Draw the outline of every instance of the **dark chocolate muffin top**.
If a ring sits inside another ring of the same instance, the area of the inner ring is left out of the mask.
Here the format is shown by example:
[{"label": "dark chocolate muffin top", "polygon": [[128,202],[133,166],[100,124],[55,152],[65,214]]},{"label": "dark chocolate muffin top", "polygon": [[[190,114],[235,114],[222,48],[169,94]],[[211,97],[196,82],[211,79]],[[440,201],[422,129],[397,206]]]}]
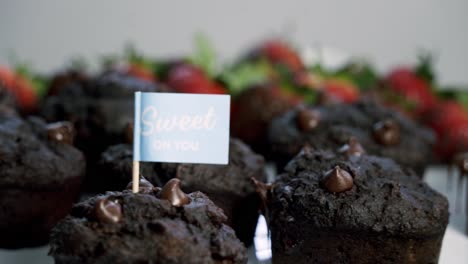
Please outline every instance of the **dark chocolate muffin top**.
[{"label": "dark chocolate muffin top", "polygon": [[87,93],[90,97],[99,98],[122,98],[120,97],[126,98],[131,97],[133,100],[134,92],[138,91],[145,92],[156,92],[157,88],[154,83],[137,78],[117,72],[110,71],[103,74],[94,80],[87,88]]},{"label": "dark chocolate muffin top", "polygon": [[[58,90],[57,93],[46,97],[41,108],[41,115],[48,121],[67,120],[73,123],[77,131],[76,142],[76,146],[85,153],[88,163],[88,172],[90,175],[94,173],[95,164],[99,158],[99,155],[108,147],[112,145],[125,142],[130,143],[128,137],[128,128],[132,126],[134,115],[134,93],[138,91],[147,92],[158,92],[160,88],[153,83],[124,74],[115,72],[107,72],[85,81],[71,81]],[[92,184],[86,182],[87,188],[92,188]]]},{"label": "dark chocolate muffin top", "polygon": [[[199,190],[206,191],[227,192],[242,195],[251,194],[255,193],[255,188],[250,178],[253,177],[260,181],[264,181],[264,160],[262,156],[256,154],[245,144],[239,140],[231,138],[229,149],[229,165],[195,164],[165,163],[151,163],[143,162],[140,164],[141,174],[147,179],[154,184],[159,185],[163,184],[174,176],[182,180],[183,187],[190,191]],[[121,144],[109,147],[102,155],[98,165],[99,169],[99,173],[95,177],[108,178],[108,175],[113,178],[113,188],[123,188],[131,178],[132,166],[132,149],[131,145]],[[111,182],[111,179],[106,179],[107,182]]]},{"label": "dark chocolate muffin top", "polygon": [[281,165],[285,165],[306,144],[318,149],[325,149],[335,151],[348,142],[353,137],[357,139],[368,153],[391,158],[401,165],[414,169],[421,173],[432,158],[432,147],[435,139],[431,131],[422,127],[395,111],[370,101],[365,101],[352,104],[337,104],[295,109],[274,120],[269,130],[269,141],[271,150],[270,157]]},{"label": "dark chocolate muffin top", "polygon": [[[122,190],[132,178],[133,154],[133,147],[128,144],[116,144],[118,145],[113,145],[107,148],[101,155],[97,165],[97,172],[94,176],[93,182],[101,189],[106,188],[106,190]],[[166,179],[161,179],[156,172],[156,168],[157,164],[152,162],[140,162],[140,175],[144,176],[149,181],[157,186],[161,186],[165,183]]]},{"label": "dark chocolate muffin top", "polygon": [[68,143],[72,140],[73,129],[70,123],[56,123],[47,125],[42,119],[35,117],[30,117],[25,120],[14,114],[2,112],[0,114],[0,188],[14,188],[37,189],[43,190],[50,189],[58,189],[69,177],[80,177],[84,175],[85,167],[85,162],[83,154]]},{"label": "dark chocolate muffin top", "polygon": [[159,176],[167,179],[170,175],[174,175],[178,178],[182,180],[184,186],[189,190],[201,190],[207,192],[217,192],[221,193],[226,192],[242,196],[255,193],[255,187],[252,183],[251,178],[256,178],[257,180],[264,181],[264,161],[263,157],[254,153],[248,146],[238,139],[231,138],[229,148],[229,165],[189,164],[163,163],[157,164]]},{"label": "dark chocolate muffin top", "polygon": [[[176,184],[170,187],[146,189],[142,193],[134,194],[130,191],[118,192],[109,192],[104,195],[91,198],[74,206],[71,213],[54,228],[51,235],[51,248],[50,253],[55,259],[57,263],[247,263],[246,249],[236,237],[233,230],[224,224],[226,218],[221,209],[217,208],[201,191],[188,194],[182,194],[177,182],[171,182]],[[181,194],[186,201],[181,204],[177,204],[171,199],[177,191]]]},{"label": "dark chocolate muffin top", "polygon": [[448,222],[448,203],[445,197],[433,190],[410,170],[402,169],[390,159],[366,155],[352,156],[322,151],[313,151],[309,148],[305,148],[286,167],[284,172],[275,183],[270,202],[268,207],[275,225],[286,227],[291,224],[297,226],[307,224],[311,229],[353,232],[384,233],[395,236],[410,237],[428,236],[443,233]]},{"label": "dark chocolate muffin top", "polygon": [[109,133],[121,133],[126,124],[133,120],[133,108],[134,92],[140,91],[145,92],[157,92],[159,89],[153,83],[129,76],[114,72],[100,75],[86,82],[72,82],[58,91],[56,95],[51,96],[46,99],[42,109],[42,113],[45,118],[50,121],[63,120],[69,120],[83,126],[83,133],[89,133],[94,130],[99,129]]}]

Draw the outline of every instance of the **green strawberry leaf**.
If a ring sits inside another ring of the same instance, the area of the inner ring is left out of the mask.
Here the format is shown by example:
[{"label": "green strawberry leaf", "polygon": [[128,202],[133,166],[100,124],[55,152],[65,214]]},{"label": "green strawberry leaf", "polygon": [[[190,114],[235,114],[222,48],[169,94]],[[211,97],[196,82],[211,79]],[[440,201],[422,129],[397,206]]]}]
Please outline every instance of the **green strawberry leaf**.
[{"label": "green strawberry leaf", "polygon": [[256,84],[263,83],[269,79],[269,75],[270,67],[265,60],[259,60],[257,61],[243,61],[237,64],[230,67],[225,68],[220,74],[218,78],[224,83],[225,83],[227,88],[233,96],[237,95],[246,88]]},{"label": "green strawberry leaf", "polygon": [[308,71],[312,73],[320,76],[326,78],[333,76],[334,73],[332,71],[325,69],[325,67],[319,63],[317,63],[313,65],[309,67],[308,66]]},{"label": "green strawberry leaf", "polygon": [[341,76],[346,76],[348,80],[351,80],[360,90],[365,91],[374,88],[377,83],[379,78],[377,73],[373,66],[369,63],[365,61],[359,60],[351,61],[335,72],[336,75]]},{"label": "green strawberry leaf", "polygon": [[25,63],[20,63],[15,66],[15,72],[21,76],[26,79],[31,83],[32,89],[34,89],[35,94],[41,97],[45,95],[47,92],[48,85],[49,83],[48,79],[40,75],[33,71],[31,66]]},{"label": "green strawberry leaf", "polygon": [[444,89],[440,89],[437,93],[438,97],[444,100],[454,100],[461,104],[465,109],[468,109],[468,87],[445,87]]},{"label": "green strawberry leaf", "polygon": [[435,82],[435,78],[436,78],[433,67],[434,58],[432,54],[430,52],[426,51],[422,51],[418,57],[418,61],[419,61],[418,65],[416,66],[414,70],[416,74],[417,75],[425,80],[430,84]]},{"label": "green strawberry leaf", "polygon": [[146,57],[139,51],[136,48],[133,44],[129,43],[125,46],[124,51],[124,60],[127,62],[138,65],[150,70],[154,70],[154,65],[156,63]]},{"label": "green strawberry leaf", "polygon": [[282,89],[288,92],[288,93],[296,95],[302,98],[303,101],[308,104],[313,104],[317,101],[318,95],[317,90],[315,90],[310,87],[298,85],[294,78],[294,73],[290,71],[290,69],[285,65],[280,64],[276,64],[274,67],[276,73],[278,73],[279,79],[280,84]]},{"label": "green strawberry leaf", "polygon": [[190,63],[201,68],[207,75],[213,78],[216,74],[217,67],[216,54],[215,50],[212,44],[206,36],[202,34],[197,34],[195,37],[195,49],[193,54],[188,58]]}]

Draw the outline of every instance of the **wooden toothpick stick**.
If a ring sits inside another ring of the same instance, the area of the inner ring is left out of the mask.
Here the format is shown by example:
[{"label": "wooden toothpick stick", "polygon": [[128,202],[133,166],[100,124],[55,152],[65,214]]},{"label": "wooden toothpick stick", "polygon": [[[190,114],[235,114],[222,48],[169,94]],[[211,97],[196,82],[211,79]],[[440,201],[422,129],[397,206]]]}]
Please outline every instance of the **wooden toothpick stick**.
[{"label": "wooden toothpick stick", "polygon": [[138,193],[139,189],[139,164],[140,166],[139,161],[133,161],[132,185],[132,189],[133,193]]}]

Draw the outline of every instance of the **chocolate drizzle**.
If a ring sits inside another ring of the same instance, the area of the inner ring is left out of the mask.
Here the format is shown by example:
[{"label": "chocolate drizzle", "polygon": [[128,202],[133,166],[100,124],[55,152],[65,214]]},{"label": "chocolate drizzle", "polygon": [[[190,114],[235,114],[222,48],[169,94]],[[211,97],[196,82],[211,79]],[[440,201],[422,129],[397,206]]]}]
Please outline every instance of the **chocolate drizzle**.
[{"label": "chocolate drizzle", "polygon": [[385,146],[389,146],[398,144],[400,141],[400,128],[397,122],[391,119],[387,119],[379,122],[373,125],[373,132],[375,140],[380,144]]},{"label": "chocolate drizzle", "polygon": [[351,137],[349,140],[349,142],[341,147],[338,151],[341,153],[346,153],[346,155],[351,156],[361,156],[361,155],[366,153],[363,147],[355,137]]},{"label": "chocolate drizzle", "polygon": [[117,200],[115,201],[111,201],[107,198],[103,198],[99,200],[98,200],[95,205],[95,215],[98,220],[103,223],[113,224],[117,223],[121,220],[122,216],[122,210],[121,206]]},{"label": "chocolate drizzle", "polygon": [[47,131],[48,139],[52,141],[61,142],[72,145],[74,140],[74,128],[72,124],[72,123],[66,121],[62,122],[51,123],[47,125]]},{"label": "chocolate drizzle", "polygon": [[323,178],[320,183],[327,191],[335,193],[340,193],[348,190],[352,188],[353,186],[353,177],[347,171],[342,169],[338,166],[336,166],[331,170],[326,172]]},{"label": "chocolate drizzle", "polygon": [[170,201],[170,202],[173,206],[180,207],[189,204],[191,201],[187,194],[184,193],[180,188],[180,180],[176,178],[173,178],[166,183],[162,189],[160,193],[160,198],[166,200]]},{"label": "chocolate drizzle", "polygon": [[320,112],[316,110],[311,110],[304,107],[300,109],[299,109],[297,113],[296,122],[297,120],[297,126],[298,126],[300,130],[308,132],[313,130],[319,125],[320,119]]}]

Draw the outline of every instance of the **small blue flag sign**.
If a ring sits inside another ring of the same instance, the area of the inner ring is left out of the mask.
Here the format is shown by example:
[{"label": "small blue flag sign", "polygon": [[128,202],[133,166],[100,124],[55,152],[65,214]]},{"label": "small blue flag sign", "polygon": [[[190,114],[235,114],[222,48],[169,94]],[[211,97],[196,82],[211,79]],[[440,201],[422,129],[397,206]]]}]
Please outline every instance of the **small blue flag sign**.
[{"label": "small blue flag sign", "polygon": [[133,192],[138,192],[139,172],[139,161],[218,164],[228,164],[229,150],[230,95],[191,94],[173,93],[149,93],[135,92],[134,132],[133,167]]}]

